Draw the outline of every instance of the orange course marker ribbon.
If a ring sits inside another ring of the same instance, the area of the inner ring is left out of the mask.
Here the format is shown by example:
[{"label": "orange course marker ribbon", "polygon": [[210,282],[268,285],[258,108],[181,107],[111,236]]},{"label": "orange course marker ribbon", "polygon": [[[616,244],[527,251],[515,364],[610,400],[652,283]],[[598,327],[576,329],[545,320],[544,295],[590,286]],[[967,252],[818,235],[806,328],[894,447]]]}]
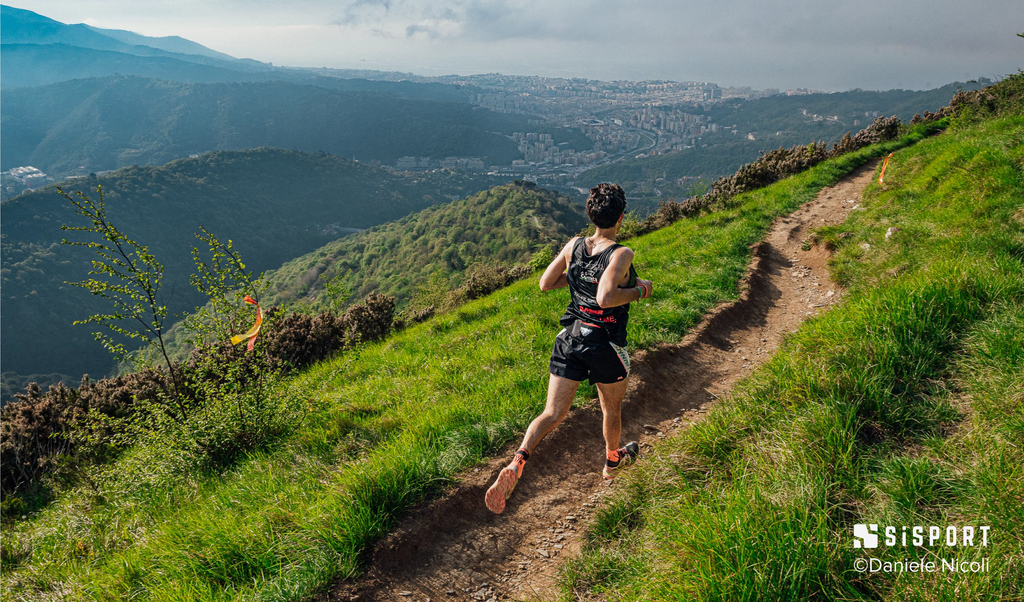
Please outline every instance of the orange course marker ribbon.
[{"label": "orange course marker ribbon", "polygon": [[894,152],[888,155],[884,160],[879,178],[879,184],[882,185],[886,169],[888,163],[890,158],[894,155]]},{"label": "orange course marker ribbon", "polygon": [[255,324],[245,333],[241,335],[235,335],[230,338],[232,345],[236,345],[244,340],[248,339],[247,351],[253,351],[255,340],[260,330],[263,318],[261,306],[250,296],[246,295],[244,299],[245,302],[256,306],[257,314]]}]

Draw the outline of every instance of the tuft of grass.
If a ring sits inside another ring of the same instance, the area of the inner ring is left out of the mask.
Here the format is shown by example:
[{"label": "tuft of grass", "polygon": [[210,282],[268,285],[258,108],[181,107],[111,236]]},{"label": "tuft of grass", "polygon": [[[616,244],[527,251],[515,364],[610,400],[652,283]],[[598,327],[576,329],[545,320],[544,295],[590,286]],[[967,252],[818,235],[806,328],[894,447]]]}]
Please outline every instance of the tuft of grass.
[{"label": "tuft of grass", "polygon": [[[615,600],[920,600],[1019,599],[1024,593],[1024,225],[1024,208],[1024,116],[1013,114],[973,123],[901,151],[893,157],[884,186],[869,185],[861,211],[853,212],[845,224],[816,233],[837,251],[831,261],[834,277],[851,287],[844,304],[806,322],[773,357],[691,429],[663,445],[627,476],[627,490],[600,512],[582,555],[563,574],[564,597]],[[890,525],[989,525],[993,534],[989,547],[901,547],[854,550],[851,526],[855,523]],[[991,561],[989,573],[858,573],[853,562],[870,554],[882,560]],[[629,553],[635,570],[615,574],[603,568],[601,557]],[[621,521],[621,508],[629,508],[630,522]],[[886,241],[885,232],[894,225],[900,230]],[[610,531],[608,523],[629,527]]]}]

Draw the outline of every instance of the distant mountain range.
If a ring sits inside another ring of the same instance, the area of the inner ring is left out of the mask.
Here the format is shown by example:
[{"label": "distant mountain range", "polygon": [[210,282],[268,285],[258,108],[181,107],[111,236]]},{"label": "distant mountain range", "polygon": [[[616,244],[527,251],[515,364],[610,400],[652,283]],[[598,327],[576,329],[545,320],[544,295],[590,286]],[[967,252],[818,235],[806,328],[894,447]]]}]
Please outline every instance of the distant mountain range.
[{"label": "distant mountain range", "polygon": [[[249,59],[237,59],[180,37],[153,38],[126,31],[65,24],[27,10],[0,5],[0,52],[3,58],[0,81],[3,109],[0,139],[3,149],[1,170],[31,164],[57,179],[132,165],[153,165],[214,150],[234,150],[270,146],[392,162],[402,156],[477,156],[495,164],[507,164],[522,155],[507,134],[532,129],[525,117],[502,115],[470,106],[467,99],[476,90],[447,84],[373,81],[322,76],[307,70],[277,67]],[[561,138],[579,140],[567,134]]]},{"label": "distant mountain range", "polygon": [[[0,9],[0,38],[4,45],[3,86],[36,85],[58,81],[45,67],[45,55],[37,56],[34,62],[26,63],[26,53],[5,56],[16,45],[60,45],[66,53],[73,48],[87,49],[103,52],[89,54],[95,67],[103,63],[100,57],[110,61],[122,61],[111,65],[131,69],[134,63],[105,53],[115,53],[135,57],[162,58],[165,66],[169,61],[211,66],[230,71],[271,72],[274,66],[249,59],[238,59],[177,36],[159,38],[140,35],[129,31],[100,29],[83,24],[65,24],[30,11],[2,5]],[[77,61],[72,54],[64,63],[73,67]],[[85,77],[98,74],[84,74],[77,77]],[[108,71],[97,75],[111,75]]]},{"label": "distant mountain range", "polygon": [[[486,188],[501,181],[446,172],[407,177],[334,156],[264,148],[239,152],[216,152],[155,167],[130,167],[96,178],[85,178],[63,184],[66,190],[81,190],[94,197],[97,185],[102,185],[111,221],[130,236],[147,245],[166,268],[164,295],[173,313],[189,310],[204,301],[189,285],[188,276],[193,270],[189,252],[201,224],[221,238],[232,239],[249,266],[258,272],[272,268],[315,249],[353,229],[364,229]],[[2,270],[3,319],[0,323],[2,371],[24,374],[69,374],[76,383],[82,373],[105,374],[112,368],[112,358],[92,338],[90,328],[70,324],[107,307],[87,292],[65,283],[85,279],[91,255],[82,249],[61,246],[61,224],[78,224],[83,221],[51,186],[24,194],[0,205],[3,219],[0,247]]]},{"label": "distant mountain range", "polygon": [[0,77],[2,113],[0,171],[31,164],[56,179],[134,165],[155,165],[203,152],[272,146],[311,152],[323,151],[338,155],[391,163],[403,156],[476,156],[492,164],[507,164],[523,155],[508,135],[516,131],[546,131],[575,146],[590,146],[577,131],[531,125],[525,116],[503,115],[471,106],[467,100],[477,89],[445,84],[378,81],[322,76],[310,70],[277,67],[249,59],[238,59],[179,37],[154,38],[127,31],[64,24],[27,10],[0,5],[0,53],[4,59]]},{"label": "distant mountain range", "polygon": [[0,40],[2,44],[3,68],[0,72],[0,86],[7,88],[37,86],[84,78],[129,75],[192,83],[217,83],[278,80],[315,85],[331,89],[388,92],[402,97],[451,102],[468,102],[470,94],[480,92],[477,88],[435,83],[416,83],[405,81],[371,81],[365,78],[324,76],[329,71],[280,67],[250,59],[239,59],[178,36],[150,37],[128,31],[97,28],[83,24],[68,25],[27,10],[0,5]]},{"label": "distant mountain range", "polygon": [[197,55],[225,61],[245,64],[253,67],[265,69],[272,66],[252,59],[239,59],[178,36],[151,37],[142,35],[126,30],[115,30],[98,28],[86,25],[89,28],[98,33],[133,46],[147,46],[172,53],[190,55]]}]

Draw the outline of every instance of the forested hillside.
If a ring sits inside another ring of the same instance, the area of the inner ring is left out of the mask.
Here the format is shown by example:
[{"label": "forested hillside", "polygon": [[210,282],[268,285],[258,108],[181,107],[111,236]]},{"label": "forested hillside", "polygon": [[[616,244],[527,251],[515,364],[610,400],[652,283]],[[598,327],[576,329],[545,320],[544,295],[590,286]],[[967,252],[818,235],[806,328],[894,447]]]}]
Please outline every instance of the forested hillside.
[{"label": "forested hillside", "polygon": [[1,169],[30,164],[54,176],[103,170],[135,164],[158,164],[212,150],[232,150],[268,146],[313,152],[322,151],[351,158],[392,162],[403,156],[481,156],[490,164],[507,164],[521,156],[514,141],[506,136],[516,131],[536,131],[523,116],[502,115],[461,103],[411,100],[384,93],[326,89],[322,87],[282,82],[187,84],[124,76],[73,81],[31,88],[5,89],[2,93],[3,112],[0,139],[4,149]]},{"label": "forested hillside", "polygon": [[[97,184],[103,187],[111,222],[147,246],[166,267],[165,294],[173,312],[187,311],[202,301],[187,283],[192,266],[189,250],[201,225],[223,239],[232,239],[251,268],[258,271],[272,268],[352,231],[396,219],[431,205],[485,189],[499,181],[443,172],[409,178],[334,156],[264,148],[241,152],[217,152],[156,167],[131,167],[97,178],[86,178],[64,184],[67,190],[82,190],[95,198]],[[84,371],[98,376],[112,368],[110,356],[92,339],[90,328],[70,324],[105,307],[85,291],[64,283],[83,279],[89,268],[89,253],[61,245],[61,224],[79,224],[82,220],[52,186],[3,202],[2,277],[4,313],[19,319],[2,321],[3,371],[27,374],[58,372],[78,378]]]},{"label": "forested hillside", "polygon": [[[305,306],[318,311],[360,300],[374,291],[396,296],[401,306],[422,287],[420,305],[427,306],[438,301],[442,295],[460,281],[460,276],[475,263],[508,266],[527,262],[533,254],[545,248],[559,247],[588,223],[580,201],[538,187],[528,182],[517,182],[485,190],[465,199],[431,207],[400,219],[335,241],[287,263],[268,276],[268,297],[272,303]],[[325,288],[325,282],[336,278],[347,293],[347,298],[332,298]]]}]

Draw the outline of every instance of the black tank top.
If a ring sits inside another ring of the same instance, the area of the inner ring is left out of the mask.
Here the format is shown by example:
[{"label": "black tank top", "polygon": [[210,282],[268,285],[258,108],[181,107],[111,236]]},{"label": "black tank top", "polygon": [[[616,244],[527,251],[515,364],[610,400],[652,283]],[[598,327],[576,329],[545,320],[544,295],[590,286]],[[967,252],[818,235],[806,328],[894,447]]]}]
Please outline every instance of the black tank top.
[{"label": "black tank top", "polygon": [[626,329],[628,320],[629,304],[608,308],[601,308],[596,301],[598,284],[613,254],[621,245],[614,243],[599,253],[592,255],[587,255],[584,237],[579,237],[574,244],[567,272],[567,278],[571,299],[565,313],[559,321],[562,326],[571,329],[577,319],[585,325],[600,326],[608,336],[611,342],[623,347],[626,345]]}]

